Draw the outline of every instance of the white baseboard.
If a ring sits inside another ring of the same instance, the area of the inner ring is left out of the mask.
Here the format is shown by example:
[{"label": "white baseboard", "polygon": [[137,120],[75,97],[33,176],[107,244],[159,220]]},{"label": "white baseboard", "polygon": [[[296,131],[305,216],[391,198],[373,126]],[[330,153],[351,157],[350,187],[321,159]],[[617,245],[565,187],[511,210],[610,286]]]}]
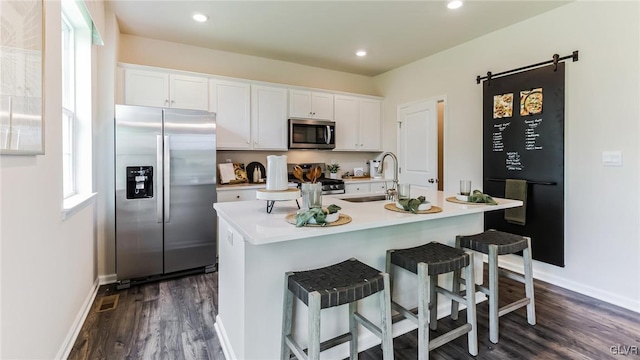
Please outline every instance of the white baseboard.
[{"label": "white baseboard", "polygon": [[[640,300],[625,297],[609,292],[559,276],[550,273],[545,271],[536,265],[536,261],[533,261],[533,268],[534,278],[590,297],[636,312],[640,313]],[[500,257],[500,266],[508,270],[523,274],[523,265],[520,256],[516,260],[515,256],[506,255]]]},{"label": "white baseboard", "polygon": [[99,284],[100,285],[104,285],[111,284],[117,282],[117,274],[109,274],[107,275],[102,275],[98,276]]},{"label": "white baseboard", "polygon": [[215,330],[217,335],[226,360],[238,360],[234,353],[230,343],[223,324],[221,319],[219,315],[216,316],[216,321],[214,325]]},{"label": "white baseboard", "polygon": [[72,349],[78,335],[90,310],[97,293],[99,286],[99,281],[97,277],[92,287],[77,315],[66,337],[55,358],[62,360],[67,359]]}]

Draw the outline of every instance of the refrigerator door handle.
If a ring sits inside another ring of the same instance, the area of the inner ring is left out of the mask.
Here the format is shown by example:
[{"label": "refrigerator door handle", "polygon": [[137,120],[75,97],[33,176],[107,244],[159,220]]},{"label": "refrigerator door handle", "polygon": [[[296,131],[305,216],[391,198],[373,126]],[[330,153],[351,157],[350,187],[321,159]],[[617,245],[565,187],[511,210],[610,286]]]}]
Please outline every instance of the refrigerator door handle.
[{"label": "refrigerator door handle", "polygon": [[170,174],[171,170],[170,163],[170,155],[169,136],[165,134],[164,139],[164,174],[163,185],[164,191],[164,218],[166,224],[170,222],[171,213],[170,215],[171,189]]},{"label": "refrigerator door handle", "polygon": [[[156,138],[156,178],[159,182],[160,176],[163,172],[163,164],[162,160],[163,150],[163,141],[161,135],[157,135]],[[157,195],[156,200],[156,213],[157,223],[163,223],[163,197],[162,188],[161,184],[156,184],[158,189],[156,192]]]}]

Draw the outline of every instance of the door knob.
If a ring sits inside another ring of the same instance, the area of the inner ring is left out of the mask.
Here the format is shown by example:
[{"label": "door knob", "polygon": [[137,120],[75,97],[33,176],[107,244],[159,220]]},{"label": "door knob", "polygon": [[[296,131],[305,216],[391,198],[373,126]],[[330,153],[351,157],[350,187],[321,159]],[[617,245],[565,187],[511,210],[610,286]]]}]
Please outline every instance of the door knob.
[{"label": "door knob", "polygon": [[436,182],[436,180],[432,178],[430,178],[429,180],[428,178],[428,183],[431,183],[432,184]]}]

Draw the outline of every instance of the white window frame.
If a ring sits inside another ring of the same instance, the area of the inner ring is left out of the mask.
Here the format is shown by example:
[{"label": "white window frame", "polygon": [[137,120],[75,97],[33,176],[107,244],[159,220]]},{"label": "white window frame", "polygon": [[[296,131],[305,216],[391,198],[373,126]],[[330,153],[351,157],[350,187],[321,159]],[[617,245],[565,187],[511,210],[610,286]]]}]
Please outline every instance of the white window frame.
[{"label": "white window frame", "polygon": [[73,48],[64,49],[65,40],[62,44],[62,52],[67,51],[70,71],[65,72],[63,66],[63,85],[66,81],[68,88],[63,87],[63,101],[61,135],[63,139],[62,149],[63,171],[63,184],[62,219],[66,219],[94,201],[92,169],[92,24],[88,23],[77,3],[73,0],[63,0],[61,14],[63,27],[68,25],[73,38],[66,43]]}]

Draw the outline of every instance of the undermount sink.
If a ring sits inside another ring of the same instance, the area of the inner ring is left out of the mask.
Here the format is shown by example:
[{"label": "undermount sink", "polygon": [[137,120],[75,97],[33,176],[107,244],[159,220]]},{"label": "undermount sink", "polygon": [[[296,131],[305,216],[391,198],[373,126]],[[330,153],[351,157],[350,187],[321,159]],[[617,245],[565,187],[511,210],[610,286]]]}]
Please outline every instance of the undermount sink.
[{"label": "undermount sink", "polygon": [[369,202],[386,200],[386,195],[367,195],[369,196],[353,197],[342,198],[340,199],[346,201],[351,202]]}]

